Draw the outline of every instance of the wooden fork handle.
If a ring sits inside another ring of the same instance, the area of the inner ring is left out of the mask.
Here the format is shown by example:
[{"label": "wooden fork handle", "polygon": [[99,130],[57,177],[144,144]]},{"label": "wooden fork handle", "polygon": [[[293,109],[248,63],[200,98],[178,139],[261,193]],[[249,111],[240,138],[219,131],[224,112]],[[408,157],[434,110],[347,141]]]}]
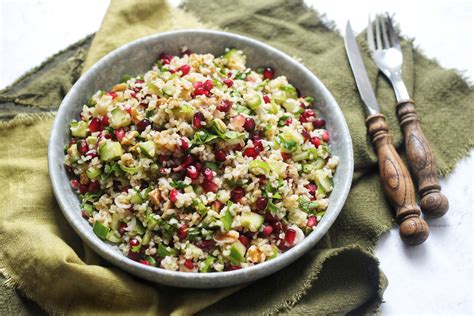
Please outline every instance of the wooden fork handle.
[{"label": "wooden fork handle", "polygon": [[435,157],[427,140],[423,132],[417,115],[415,110],[414,101],[408,100],[397,104],[396,110],[403,133],[409,166],[418,186],[418,191],[420,198],[420,205],[422,212],[426,215],[433,217],[438,217],[442,216],[448,211],[449,205],[448,199],[440,191],[440,187],[437,176],[437,167]]},{"label": "wooden fork handle", "polygon": [[399,225],[399,232],[402,239],[407,245],[416,245],[420,244],[426,240],[429,234],[428,224],[420,217],[420,210],[416,202],[415,189],[408,170],[395,149],[388,131],[388,126],[385,121],[385,117],[381,114],[370,115],[366,120],[366,125],[377,155],[382,186],[386,196],[396,211],[396,219]]}]

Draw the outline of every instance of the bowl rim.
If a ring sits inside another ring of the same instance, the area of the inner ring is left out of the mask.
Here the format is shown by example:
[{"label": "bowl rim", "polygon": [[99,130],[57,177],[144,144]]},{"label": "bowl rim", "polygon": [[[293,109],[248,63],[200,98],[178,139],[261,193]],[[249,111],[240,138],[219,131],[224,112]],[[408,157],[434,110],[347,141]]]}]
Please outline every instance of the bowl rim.
[{"label": "bowl rim", "polygon": [[[50,178],[54,194],[63,214],[74,230],[89,247],[106,260],[126,271],[148,280],[162,284],[180,287],[193,288],[216,288],[239,284],[259,279],[275,272],[290,264],[314,247],[317,243],[327,232],[338,216],[344,205],[351,187],[354,166],[352,142],[346,120],[338,104],[332,95],[322,82],[309,70],[301,63],[283,52],[269,45],[249,37],[229,32],[201,29],[183,29],[174,31],[156,33],[135,40],[125,44],[105,55],[83,74],[75,83],[64,98],[58,110],[51,128],[48,150],[48,166]],[[90,80],[106,61],[133,47],[139,46],[151,40],[157,40],[171,36],[178,36],[187,33],[192,33],[204,36],[208,35],[229,37],[264,49],[283,58],[284,62],[298,68],[313,80],[320,90],[318,94],[323,96],[327,103],[331,104],[332,109],[338,117],[342,118],[341,124],[338,128],[342,135],[349,136],[343,142],[348,154],[345,161],[340,162],[346,164],[348,175],[338,185],[342,188],[336,201],[332,201],[336,208],[333,212],[325,214],[317,228],[300,243],[276,258],[253,266],[237,270],[207,273],[186,272],[174,271],[144,265],[128,258],[118,251],[112,249],[108,243],[79,229],[79,221],[84,219],[78,214],[74,214],[69,208],[74,202],[69,201],[68,195],[61,194],[61,185],[58,179],[69,176],[60,170],[55,163],[60,157],[53,145],[63,137],[59,129],[65,123],[65,115],[72,106],[73,91]],[[210,281],[219,281],[214,283]]]}]

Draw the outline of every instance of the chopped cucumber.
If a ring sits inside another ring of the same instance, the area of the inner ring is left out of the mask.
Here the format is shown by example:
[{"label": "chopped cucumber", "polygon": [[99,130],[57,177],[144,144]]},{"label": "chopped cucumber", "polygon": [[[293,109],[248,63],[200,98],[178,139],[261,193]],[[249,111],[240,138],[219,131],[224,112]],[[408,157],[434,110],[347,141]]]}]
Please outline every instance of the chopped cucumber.
[{"label": "chopped cucumber", "polygon": [[315,179],[318,185],[318,187],[322,187],[326,193],[329,192],[331,192],[333,189],[333,179],[323,173],[322,170],[317,170],[315,175],[316,177],[316,179]]},{"label": "chopped cucumber", "polygon": [[249,229],[252,232],[257,232],[258,230],[262,225],[264,221],[264,217],[261,215],[253,212],[250,212],[246,213],[242,213],[241,218],[241,223],[242,227]]},{"label": "chopped cucumber", "polygon": [[116,235],[114,231],[109,231],[109,232],[106,237],[107,240],[114,243],[119,243],[121,242],[121,238]]},{"label": "chopped cucumber", "polygon": [[173,81],[168,81],[163,87],[163,92],[169,96],[173,96],[176,92],[176,88],[173,83]]},{"label": "chopped cucumber", "polygon": [[69,155],[71,162],[75,162],[79,160],[81,156],[78,150],[77,145],[78,144],[73,144],[68,148],[67,153]]},{"label": "chopped cucumber", "polygon": [[253,93],[245,94],[243,97],[244,99],[247,103],[249,108],[250,108],[253,110],[255,110],[259,108],[262,102],[262,101],[259,94],[256,92],[251,92]]},{"label": "chopped cucumber", "polygon": [[156,151],[156,147],[154,142],[152,141],[145,141],[147,142],[143,142],[139,143],[139,147],[142,152],[147,156],[151,158],[155,156]]},{"label": "chopped cucumber", "polygon": [[87,177],[92,180],[93,179],[99,176],[102,172],[100,168],[92,167],[91,167],[87,169],[86,172]]},{"label": "chopped cucumber", "polygon": [[152,231],[148,230],[147,230],[144,235],[141,243],[144,245],[150,244],[149,243],[151,240],[152,235]]},{"label": "chopped cucumber", "polygon": [[283,106],[288,112],[293,113],[298,113],[301,109],[300,105],[298,101],[294,99],[285,99],[287,100],[283,101]]},{"label": "chopped cucumber", "polygon": [[90,145],[94,145],[98,142],[98,138],[93,136],[90,136],[86,138],[86,142]]},{"label": "chopped cucumber", "polygon": [[273,259],[278,256],[278,248],[277,246],[273,244],[272,246],[273,254],[267,258],[270,259],[268,260]]},{"label": "chopped cucumber", "polygon": [[233,63],[236,64],[245,64],[246,60],[246,58],[242,51],[234,49],[231,49],[225,53],[223,57],[225,59],[231,64]]},{"label": "chopped cucumber", "polygon": [[193,116],[194,112],[194,111],[193,107],[187,104],[182,104],[178,107],[173,109],[172,111],[175,117],[184,119],[189,120],[191,120]]},{"label": "chopped cucumber", "polygon": [[225,213],[223,217],[221,217],[221,221],[223,222],[224,229],[227,233],[231,228],[232,222],[233,221],[233,217],[230,211],[230,208],[232,204],[232,202],[228,202],[227,206],[225,210]]},{"label": "chopped cucumber", "polygon": [[231,245],[229,259],[233,265],[237,265],[244,261],[244,257],[246,252],[246,247],[238,240]]},{"label": "chopped cucumber", "polygon": [[80,137],[84,138],[87,136],[88,130],[88,125],[86,122],[82,121],[76,122],[78,121],[74,121],[70,123],[70,128],[72,136],[76,137]]},{"label": "chopped cucumber", "polygon": [[280,87],[280,90],[285,91],[288,98],[297,99],[298,97],[298,95],[295,87],[291,85],[287,84],[289,85],[284,85]]},{"label": "chopped cucumber", "polygon": [[284,162],[275,160],[268,160],[268,164],[273,173],[277,174],[279,176],[284,176],[288,165]]},{"label": "chopped cucumber", "polygon": [[99,146],[99,154],[100,160],[107,162],[120,158],[122,156],[123,152],[121,145],[119,142],[115,142],[111,141],[108,140]]},{"label": "chopped cucumber", "polygon": [[209,272],[209,270],[211,266],[214,262],[216,258],[211,256],[207,258],[206,259],[203,264],[200,270],[202,272]]},{"label": "chopped cucumber", "polygon": [[308,152],[300,152],[302,153],[294,154],[292,158],[293,158],[294,161],[300,161],[304,160],[309,159],[310,153]]},{"label": "chopped cucumber", "polygon": [[252,160],[249,164],[249,169],[253,174],[260,175],[262,174],[267,175],[269,174],[271,170],[269,164],[266,162],[256,159],[257,160]]},{"label": "chopped cucumber", "polygon": [[96,221],[93,226],[93,231],[96,235],[102,239],[106,239],[108,234],[110,230],[110,228],[109,228],[103,224],[97,221]]}]

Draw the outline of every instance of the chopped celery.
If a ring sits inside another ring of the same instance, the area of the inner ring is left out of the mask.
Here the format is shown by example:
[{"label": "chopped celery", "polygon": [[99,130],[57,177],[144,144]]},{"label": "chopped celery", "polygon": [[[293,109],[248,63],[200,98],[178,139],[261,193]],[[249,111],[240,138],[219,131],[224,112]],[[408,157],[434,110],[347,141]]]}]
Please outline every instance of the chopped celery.
[{"label": "chopped celery", "polygon": [[230,211],[230,208],[232,204],[232,202],[228,202],[227,206],[225,210],[225,213],[223,217],[221,217],[222,222],[224,226],[224,230],[227,232],[231,229],[231,225],[232,223],[233,217]]},{"label": "chopped celery", "polygon": [[78,121],[72,121],[70,125],[70,129],[72,136],[76,137],[80,137],[84,138],[87,136],[88,130],[88,125],[86,122],[82,121],[76,122]]},{"label": "chopped celery", "polygon": [[108,227],[96,220],[93,226],[93,231],[96,235],[102,239],[106,239],[107,236],[110,230]]},{"label": "chopped celery", "polygon": [[87,169],[86,172],[87,177],[92,180],[99,176],[102,172],[100,168],[95,167],[91,167]]},{"label": "chopped celery", "polygon": [[83,206],[83,210],[90,216],[92,213],[94,209],[93,205],[88,203],[85,203]]},{"label": "chopped celery", "polygon": [[152,141],[145,141],[147,142],[143,142],[139,143],[139,147],[142,152],[147,156],[151,158],[155,156],[156,152],[156,146],[154,142]]},{"label": "chopped celery", "polygon": [[249,170],[253,173],[257,175],[264,174],[264,175],[268,175],[269,174],[271,170],[269,164],[266,162],[256,159],[257,160],[252,160],[249,164]]},{"label": "chopped celery", "polygon": [[302,153],[294,154],[292,158],[293,158],[294,161],[300,161],[304,160],[309,159],[310,153],[308,152],[300,152]]},{"label": "chopped celery", "polygon": [[209,270],[216,259],[215,257],[210,256],[208,257],[207,257],[202,266],[200,270],[202,272],[209,272]]},{"label": "chopped celery", "polygon": [[237,265],[244,261],[244,257],[246,252],[246,247],[238,240],[231,245],[230,249],[229,260],[230,260],[232,264]]},{"label": "chopped celery", "polygon": [[298,98],[298,94],[297,93],[296,88],[291,85],[287,84],[289,85],[286,85],[280,86],[280,90],[281,90],[285,91],[288,98],[296,99]]}]

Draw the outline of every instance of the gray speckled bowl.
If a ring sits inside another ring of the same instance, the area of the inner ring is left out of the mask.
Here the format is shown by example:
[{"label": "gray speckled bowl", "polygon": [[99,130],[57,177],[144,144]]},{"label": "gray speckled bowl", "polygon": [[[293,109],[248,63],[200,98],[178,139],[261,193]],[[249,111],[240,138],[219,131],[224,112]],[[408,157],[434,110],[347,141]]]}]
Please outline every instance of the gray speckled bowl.
[{"label": "gray speckled bowl", "polygon": [[[151,281],[171,286],[193,288],[215,288],[245,283],[261,278],[277,271],[290,264],[312,248],[328,230],[335,220],[343,206],[350,188],[353,172],[353,154],[350,134],[341,110],[329,91],[309,70],[289,56],[265,44],[249,38],[230,33],[202,30],[185,30],[148,36],[125,45],[105,56],[83,75],[72,88],[62,102],[52,127],[48,151],[49,172],[55,196],[65,216],[73,228],[90,247],[105,259],[117,266],[135,275]],[[282,74],[305,95],[315,96],[322,103],[318,110],[327,123],[327,128],[331,134],[331,142],[334,155],[340,156],[340,164],[334,177],[334,190],[331,195],[328,210],[315,231],[310,234],[305,240],[290,250],[274,259],[252,267],[228,272],[202,273],[177,272],[146,266],[128,259],[111,244],[105,243],[94,234],[88,222],[82,218],[79,198],[71,188],[63,163],[65,156],[63,150],[70,137],[69,122],[79,116],[82,106],[93,93],[100,89],[109,89],[125,75],[137,75],[145,73],[155,62],[160,52],[177,53],[182,46],[190,48],[193,52],[202,53],[222,54],[225,48],[239,48],[247,55],[248,67],[270,66],[275,69],[277,75]]]}]

